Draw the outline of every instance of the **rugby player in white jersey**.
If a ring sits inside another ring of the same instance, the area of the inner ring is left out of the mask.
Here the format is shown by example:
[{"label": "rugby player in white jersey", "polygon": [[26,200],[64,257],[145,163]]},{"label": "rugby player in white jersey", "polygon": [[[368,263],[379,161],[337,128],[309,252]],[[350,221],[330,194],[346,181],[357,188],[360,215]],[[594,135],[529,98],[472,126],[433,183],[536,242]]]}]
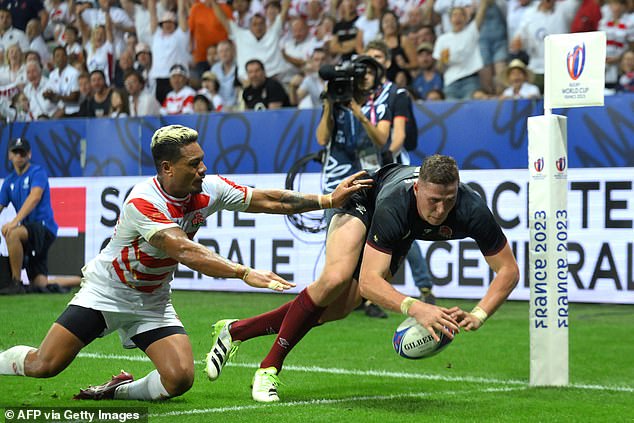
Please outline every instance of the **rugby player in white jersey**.
[{"label": "rugby player in white jersey", "polygon": [[0,353],[0,375],[17,375],[41,378],[53,377],[65,369],[82,349],[96,338],[117,331],[125,348],[139,347],[157,367],[145,377],[134,381],[130,374],[123,372],[102,385],[81,390],[74,399],[119,399],[160,400],[182,395],[191,388],[194,378],[194,363],[190,341],[171,303],[169,284],[179,263],[208,276],[223,278],[240,278],[250,286],[282,291],[295,285],[272,272],[253,269],[226,259],[192,240],[197,230],[207,217],[219,210],[291,214],[324,208],[340,207],[351,194],[370,186],[372,180],[360,179],[362,171],[346,179],[329,195],[304,194],[285,190],[262,190],[236,184],[220,176],[205,176],[204,154],[195,130],[177,124],[158,129],[152,137],[151,149],[158,175],[136,185],[126,199],[111,241],[98,255],[83,268],[82,287],[50,329],[39,348],[19,345]]}]

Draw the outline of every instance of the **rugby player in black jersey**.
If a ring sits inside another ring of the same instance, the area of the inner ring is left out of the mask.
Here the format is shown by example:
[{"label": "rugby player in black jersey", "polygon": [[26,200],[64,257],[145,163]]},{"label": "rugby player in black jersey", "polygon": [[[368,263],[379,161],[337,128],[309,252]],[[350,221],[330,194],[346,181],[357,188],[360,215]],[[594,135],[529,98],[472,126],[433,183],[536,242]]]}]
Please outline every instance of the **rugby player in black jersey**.
[{"label": "rugby player in black jersey", "polygon": [[[326,261],[321,275],[292,301],[268,313],[242,320],[221,320],[214,325],[213,346],[207,358],[207,374],[211,380],[217,379],[223,366],[243,340],[278,332],[277,339],[254,376],[252,396],[256,401],[265,402],[279,401],[277,390],[282,363],[290,351],[312,327],[321,323],[343,318],[357,306],[362,296],[390,310],[399,311],[414,318],[437,338],[436,329],[451,337],[460,327],[468,331],[479,329],[488,317],[496,311],[508,297],[519,279],[519,269],[508,242],[483,199],[465,184],[460,183],[457,164],[453,158],[442,155],[434,155],[425,159],[421,168],[394,164],[381,168],[374,176],[374,188],[355,193],[331,220],[326,245]],[[496,274],[485,295],[470,313],[455,307],[449,309],[427,304],[398,292],[388,281],[394,274],[415,239],[432,241],[468,238],[474,239],[489,266]]]}]

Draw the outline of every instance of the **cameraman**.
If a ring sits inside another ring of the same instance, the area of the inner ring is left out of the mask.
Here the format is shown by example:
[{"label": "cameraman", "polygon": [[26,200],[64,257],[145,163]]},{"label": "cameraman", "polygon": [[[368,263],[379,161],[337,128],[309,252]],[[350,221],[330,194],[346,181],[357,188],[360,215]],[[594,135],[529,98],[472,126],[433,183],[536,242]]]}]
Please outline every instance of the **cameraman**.
[{"label": "cameraman", "polygon": [[[388,141],[391,129],[392,113],[387,103],[388,92],[382,83],[386,69],[374,59],[368,56],[358,56],[352,62],[352,66],[336,72],[352,75],[352,88],[351,99],[341,95],[334,87],[335,79],[329,79],[323,106],[322,115],[316,131],[317,143],[328,148],[324,162],[324,193],[330,193],[337,184],[348,176],[362,169],[370,171],[376,170],[381,166],[380,153]],[[333,214],[326,214],[327,220],[331,218]]]}]

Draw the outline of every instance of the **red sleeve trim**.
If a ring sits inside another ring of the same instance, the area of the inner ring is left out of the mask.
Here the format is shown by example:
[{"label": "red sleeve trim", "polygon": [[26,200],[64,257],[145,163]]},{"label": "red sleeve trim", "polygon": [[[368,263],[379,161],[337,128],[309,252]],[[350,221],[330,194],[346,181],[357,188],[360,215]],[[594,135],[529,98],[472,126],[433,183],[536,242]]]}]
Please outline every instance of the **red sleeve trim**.
[{"label": "red sleeve trim", "polygon": [[392,254],[392,250],[391,249],[387,249],[379,246],[367,239],[366,244],[374,249],[384,253],[387,254]]},{"label": "red sleeve trim", "polygon": [[247,187],[238,184],[220,175],[218,175],[219,178],[234,188],[242,192],[243,192],[243,202],[246,202],[247,198]]},{"label": "red sleeve trim", "polygon": [[493,256],[497,254],[502,251],[507,244],[508,242],[507,238],[504,235],[504,242],[498,249],[490,251],[488,251],[485,253],[483,253],[483,256],[488,257]]},{"label": "red sleeve trim", "polygon": [[140,213],[141,213],[146,217],[155,222],[165,224],[170,224],[175,223],[157,209],[155,205],[146,200],[139,198],[134,198],[129,201],[131,202]]}]

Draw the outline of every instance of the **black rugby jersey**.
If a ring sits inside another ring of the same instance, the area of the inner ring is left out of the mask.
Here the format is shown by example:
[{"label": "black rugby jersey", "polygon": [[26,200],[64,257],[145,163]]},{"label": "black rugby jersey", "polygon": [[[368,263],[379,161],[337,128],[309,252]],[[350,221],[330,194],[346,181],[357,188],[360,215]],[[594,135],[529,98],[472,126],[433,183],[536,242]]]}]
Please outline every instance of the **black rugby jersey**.
[{"label": "black rugby jersey", "polygon": [[[393,275],[405,256],[414,240],[441,241],[469,238],[474,239],[483,255],[488,256],[494,255],[501,251],[507,242],[506,238],[485,202],[473,189],[463,183],[459,184],[456,204],[442,224],[432,225],[425,221],[418,215],[413,186],[418,177],[419,167],[394,164],[383,167],[374,175],[375,186],[366,193],[365,200],[366,211],[365,222],[368,227],[367,243],[375,249],[392,255],[391,271]],[[349,210],[356,209],[358,214],[360,204],[350,205]]]}]

